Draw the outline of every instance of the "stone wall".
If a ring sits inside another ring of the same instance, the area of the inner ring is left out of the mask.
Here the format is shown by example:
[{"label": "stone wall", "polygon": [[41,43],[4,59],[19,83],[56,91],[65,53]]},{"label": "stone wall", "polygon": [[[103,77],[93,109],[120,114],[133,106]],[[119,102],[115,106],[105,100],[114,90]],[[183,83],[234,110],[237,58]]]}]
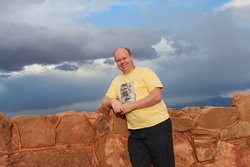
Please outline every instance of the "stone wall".
[{"label": "stone wall", "polygon": [[169,110],[174,128],[174,143],[176,163],[176,167],[249,167],[250,162],[250,93],[245,94],[235,94],[230,107],[218,107],[208,106],[203,108],[195,107],[187,107],[180,110],[172,109]]},{"label": "stone wall", "polygon": [[18,116],[10,120],[0,113],[0,167],[106,167],[110,166],[117,167],[117,166],[126,167],[130,165],[127,149],[127,138],[129,134],[126,124],[126,120],[122,117],[116,117],[110,109],[99,107],[95,113],[88,113],[84,112],[78,113],[71,111],[54,115],[40,116]]},{"label": "stone wall", "polygon": [[[18,116],[9,120],[0,112],[0,167],[127,167],[131,166],[127,150],[127,138],[129,134],[126,125],[126,121],[123,117],[114,115],[113,111],[107,108],[99,107],[96,112],[92,113],[70,111],[54,115],[34,116]],[[210,106],[202,108],[196,107],[187,107],[180,110],[174,109],[168,109],[173,123],[173,131],[176,167],[247,167],[250,163],[250,93],[246,94],[236,94],[233,99],[230,107],[214,107]]]}]

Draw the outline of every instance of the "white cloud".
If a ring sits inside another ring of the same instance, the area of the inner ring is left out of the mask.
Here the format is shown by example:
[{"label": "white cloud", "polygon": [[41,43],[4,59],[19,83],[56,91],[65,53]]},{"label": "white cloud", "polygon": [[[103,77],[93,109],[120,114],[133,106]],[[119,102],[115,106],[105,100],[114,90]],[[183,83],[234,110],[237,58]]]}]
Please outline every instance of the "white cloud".
[{"label": "white cloud", "polygon": [[8,78],[19,77],[21,77],[29,75],[39,75],[46,74],[50,71],[54,70],[56,66],[54,65],[45,65],[37,64],[34,64],[30,65],[24,66],[23,70],[19,71],[9,72],[10,73],[5,73],[3,74],[8,75]]},{"label": "white cloud", "polygon": [[[104,11],[109,9],[109,7],[116,4],[115,0],[101,0],[103,1],[93,0],[88,1],[80,0],[59,0],[61,1],[53,0],[48,0],[38,3],[30,3],[24,4],[16,3],[14,12],[5,13],[0,16],[0,20],[3,21],[9,22],[9,21],[17,23],[22,23],[34,25],[38,25],[48,27],[56,27],[60,26],[60,28],[65,28],[69,26],[71,27],[79,24],[79,19],[83,19],[92,14]],[[65,27],[61,27],[63,25],[68,25]],[[14,6],[13,4],[8,6]]]},{"label": "white cloud", "polygon": [[46,65],[36,64],[32,64],[34,65],[25,66],[23,71],[20,72],[23,73],[25,75],[31,75],[29,74],[33,75],[38,74],[45,73],[54,69],[55,69],[55,65]]},{"label": "white cloud", "polygon": [[[8,78],[32,76],[57,76],[66,77],[68,76],[69,78],[73,77],[77,78],[81,77],[82,78],[86,77],[87,78],[93,78],[97,77],[101,78],[101,76],[105,76],[107,71],[108,71],[110,75],[116,75],[118,71],[116,68],[115,64],[106,64],[104,63],[106,59],[100,58],[101,59],[96,59],[91,63],[87,64],[79,65],[79,63],[73,62],[63,62],[59,64],[45,65],[40,64],[36,64],[28,65],[24,66],[23,70],[19,71],[15,72],[17,71],[6,73],[2,73],[9,76]],[[72,65],[79,66],[79,68],[75,70],[69,71],[60,70],[55,68],[65,63]],[[1,84],[0,87],[1,89]]]},{"label": "white cloud", "polygon": [[220,7],[215,10],[218,11],[224,11],[228,9],[233,9],[238,8],[249,7],[250,5],[250,1],[248,0],[233,0],[229,2],[224,4]]},{"label": "white cloud", "polygon": [[235,22],[240,25],[245,26],[250,26],[250,21],[249,23],[250,17],[250,1],[248,0],[233,0],[230,2],[226,3],[220,7],[216,9],[215,10],[216,13],[221,12],[225,12],[229,11],[230,14],[234,22]]},{"label": "white cloud", "polygon": [[175,48],[173,48],[172,43],[173,45],[173,41],[169,41],[162,37],[161,38],[161,39],[157,44],[153,45],[152,46],[153,49],[155,49],[155,51],[162,55],[163,54],[173,53],[175,52]]}]

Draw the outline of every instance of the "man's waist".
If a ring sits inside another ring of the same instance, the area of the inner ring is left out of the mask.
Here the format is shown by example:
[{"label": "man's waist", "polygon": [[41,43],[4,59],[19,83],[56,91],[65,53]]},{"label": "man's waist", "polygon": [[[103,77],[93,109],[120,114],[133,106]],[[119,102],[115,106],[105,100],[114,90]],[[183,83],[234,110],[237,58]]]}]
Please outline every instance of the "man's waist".
[{"label": "man's waist", "polygon": [[135,117],[137,116],[136,114],[134,118],[132,115],[132,117],[128,117],[128,115],[125,117],[127,117],[128,129],[138,129],[151,127],[164,121],[168,119],[169,117],[169,115],[166,110],[164,113],[154,115],[146,117],[147,118],[143,117]]}]

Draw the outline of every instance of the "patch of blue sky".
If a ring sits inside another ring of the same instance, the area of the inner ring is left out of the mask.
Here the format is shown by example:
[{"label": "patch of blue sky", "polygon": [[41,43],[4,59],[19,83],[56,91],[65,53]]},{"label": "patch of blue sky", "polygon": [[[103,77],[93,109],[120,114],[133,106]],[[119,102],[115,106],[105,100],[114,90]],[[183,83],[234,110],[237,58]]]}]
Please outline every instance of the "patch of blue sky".
[{"label": "patch of blue sky", "polygon": [[169,4],[176,9],[180,9],[193,10],[197,10],[201,9],[209,11],[213,11],[215,8],[219,7],[224,4],[231,1],[232,0],[187,0],[169,0]]},{"label": "patch of blue sky", "polygon": [[144,27],[147,21],[144,16],[144,13],[142,9],[141,11],[141,8],[137,6],[112,6],[107,10],[103,11],[99,13],[95,13],[84,19],[83,22],[89,22],[98,26],[105,27]]},{"label": "patch of blue sky", "polygon": [[[89,22],[98,26],[103,27],[114,27],[139,28],[143,28],[156,29],[165,28],[163,23],[162,25],[162,23],[166,18],[166,7],[163,7],[159,4],[154,4],[150,5],[133,5],[113,6],[108,9],[110,10],[102,11],[103,12],[93,14],[81,21],[85,22]],[[164,3],[164,6],[166,6],[166,3]]]},{"label": "patch of blue sky", "polygon": [[81,21],[89,22],[98,26],[103,27],[125,27],[138,28],[159,29],[163,29],[167,28],[172,29],[188,29],[193,20],[198,17],[203,13],[210,13],[225,3],[230,1],[228,0],[173,0],[158,0],[154,1],[150,0],[146,1],[140,1],[136,4],[129,0],[128,1],[124,1],[118,5],[110,6],[108,10],[93,14]]}]

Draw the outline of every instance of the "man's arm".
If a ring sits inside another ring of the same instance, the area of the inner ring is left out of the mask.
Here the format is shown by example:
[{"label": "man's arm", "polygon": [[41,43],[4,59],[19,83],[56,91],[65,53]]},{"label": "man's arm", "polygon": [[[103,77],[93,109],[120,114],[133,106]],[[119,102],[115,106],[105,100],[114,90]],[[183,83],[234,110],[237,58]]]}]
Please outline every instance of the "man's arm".
[{"label": "man's arm", "polygon": [[111,108],[112,107],[111,104],[111,99],[107,96],[105,95],[102,100],[102,106]]},{"label": "man's arm", "polygon": [[105,95],[102,100],[102,104],[103,106],[111,108],[112,107],[115,113],[122,113],[122,104],[116,99],[111,98]]},{"label": "man's arm", "polygon": [[122,104],[122,112],[123,114],[128,113],[134,110],[148,107],[152,106],[158,103],[162,100],[162,97],[161,88],[157,88],[159,87],[155,88],[149,93],[149,95],[135,102]]}]

